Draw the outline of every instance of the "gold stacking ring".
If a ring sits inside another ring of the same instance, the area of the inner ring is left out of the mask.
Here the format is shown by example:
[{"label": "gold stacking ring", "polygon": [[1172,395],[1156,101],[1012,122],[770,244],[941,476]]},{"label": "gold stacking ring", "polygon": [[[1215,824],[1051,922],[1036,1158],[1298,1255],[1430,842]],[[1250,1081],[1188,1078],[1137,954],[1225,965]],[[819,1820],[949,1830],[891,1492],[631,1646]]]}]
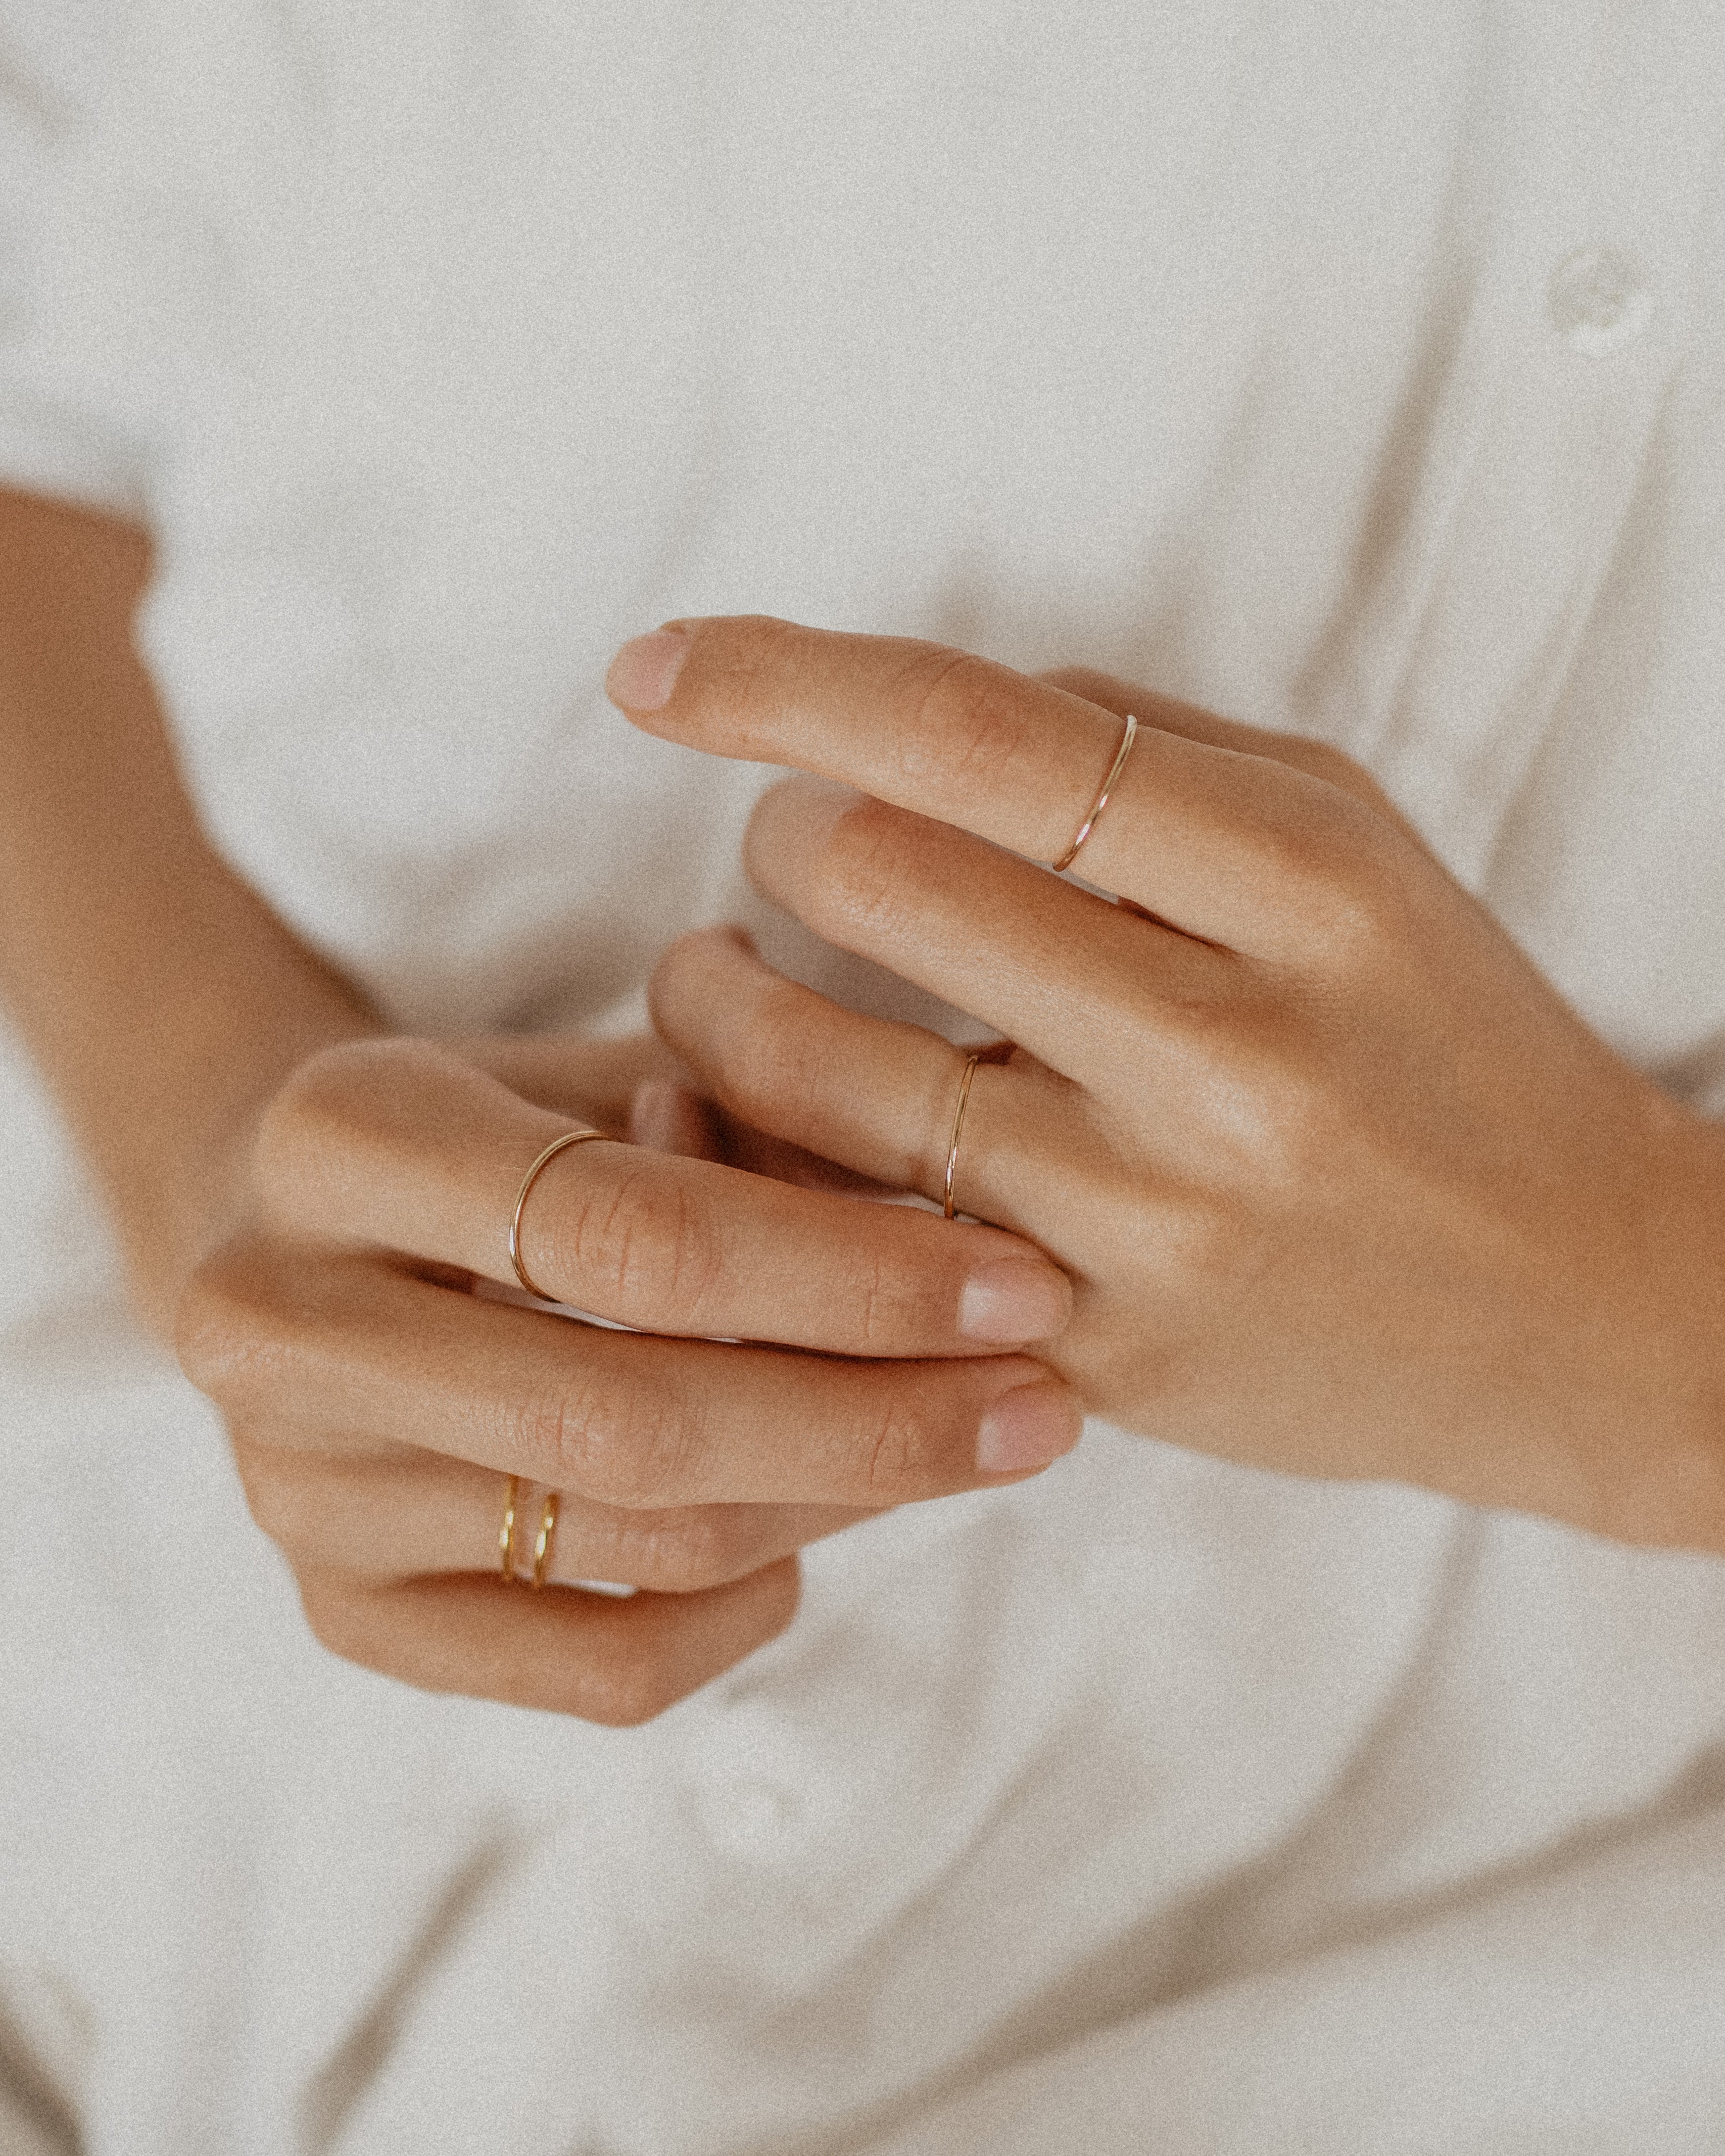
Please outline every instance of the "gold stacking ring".
[{"label": "gold stacking ring", "polygon": [[557,1518],[559,1501],[558,1493],[553,1491],[544,1500],[535,1548],[531,1585],[536,1590],[542,1587]]},{"label": "gold stacking ring", "polygon": [[943,1217],[949,1221],[955,1217],[954,1178],[963,1126],[974,1072],[979,1063],[983,1060],[986,1051],[976,1051],[968,1055],[962,1077],[953,1120],[944,1177]]},{"label": "gold stacking ring", "polygon": [[[516,1530],[521,1477],[511,1474],[506,1479],[506,1502],[499,1537],[501,1578],[512,1584],[521,1577],[516,1567]],[[529,1583],[535,1590],[542,1588],[555,1534],[559,1507],[559,1494],[554,1491],[547,1495],[542,1505]]]},{"label": "gold stacking ring", "polygon": [[1092,804],[1065,852],[1051,865],[1055,872],[1063,872],[1070,865],[1091,834],[1108,800],[1134,744],[1138,725],[1137,718],[1129,713],[1126,717],[1123,734],[1119,747]]},{"label": "gold stacking ring", "polygon": [[508,1253],[516,1275],[523,1290],[542,1301],[557,1301],[531,1280],[521,1257],[520,1233],[524,1205],[534,1182],[547,1163],[561,1150],[586,1142],[604,1138],[607,1133],[587,1127],[561,1134],[542,1150],[526,1171],[518,1190],[508,1235]]},{"label": "gold stacking ring", "polygon": [[505,1508],[499,1537],[501,1575],[506,1582],[515,1579],[514,1546],[516,1516],[519,1491],[519,1477],[512,1474],[507,1477]]}]

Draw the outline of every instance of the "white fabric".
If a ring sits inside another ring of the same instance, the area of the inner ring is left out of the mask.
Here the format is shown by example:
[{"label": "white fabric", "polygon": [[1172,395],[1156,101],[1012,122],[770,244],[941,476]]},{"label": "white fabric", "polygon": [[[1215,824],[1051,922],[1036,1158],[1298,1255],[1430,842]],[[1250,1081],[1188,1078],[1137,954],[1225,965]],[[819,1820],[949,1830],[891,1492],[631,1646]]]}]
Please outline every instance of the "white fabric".
[{"label": "white fabric", "polygon": [[[116,23],[0,0],[8,123],[0,475],[150,517],[162,553],[141,629],[210,829],[285,916],[415,1029],[634,1021],[656,950],[691,921],[742,913],[787,963],[880,1008],[917,1000],[820,952],[743,892],[735,844],[762,775],[647,741],[599,693],[614,644],[670,615],[746,609],[940,636],[1028,667],[1081,660],[1353,749],[1613,1044],[1680,1089],[1725,1107],[1725,727],[1721,721],[1720,137],[1725,23],[1673,0],[1007,5],[457,6],[453,0],[139,0]],[[211,1413],[128,1333],[90,1200],[16,1053],[0,1065],[8,1184],[0,1259],[8,1504],[0,1524],[0,1993],[31,2071],[61,2089],[93,2156],[507,2150],[527,2156],[980,2156],[980,2151],[1702,2151],[1718,2145],[1725,1572],[1391,1490],[1292,1484],[1102,1430],[1034,1486],[903,1512],[810,1553],[807,1604],[790,1635],[646,1730],[619,1733],[416,1694],[332,1662],[306,1640],[285,1573],[245,1518]]]}]

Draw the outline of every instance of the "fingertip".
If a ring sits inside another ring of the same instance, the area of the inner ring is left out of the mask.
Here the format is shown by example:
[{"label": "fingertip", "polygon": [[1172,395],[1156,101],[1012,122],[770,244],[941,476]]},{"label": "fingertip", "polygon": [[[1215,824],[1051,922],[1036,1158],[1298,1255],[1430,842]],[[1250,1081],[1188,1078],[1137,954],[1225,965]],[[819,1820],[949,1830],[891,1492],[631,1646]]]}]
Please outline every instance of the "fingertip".
[{"label": "fingertip", "polygon": [[1082,1414],[1070,1391],[1056,1382],[1046,1379],[1013,1389],[995,1400],[978,1430],[976,1455],[977,1471],[987,1475],[1020,1475],[1045,1469],[1077,1445],[1082,1431]]},{"label": "fingertip", "polygon": [[843,819],[870,799],[855,787],[819,775],[801,772],[771,787],[757,803],[745,829],[742,850],[744,870],[753,886],[764,896],[797,911],[800,880],[809,864],[818,858]]},{"label": "fingertip", "polygon": [[1045,1342],[1064,1332],[1071,1315],[1073,1291],[1065,1275],[1042,1260],[1028,1255],[992,1260],[974,1270],[965,1281],[960,1292],[957,1330],[967,1340],[999,1345]]},{"label": "fingertip", "polygon": [[669,625],[624,644],[614,655],[605,680],[605,695],[624,712],[655,713],[668,705],[693,640],[688,629],[680,625]]}]

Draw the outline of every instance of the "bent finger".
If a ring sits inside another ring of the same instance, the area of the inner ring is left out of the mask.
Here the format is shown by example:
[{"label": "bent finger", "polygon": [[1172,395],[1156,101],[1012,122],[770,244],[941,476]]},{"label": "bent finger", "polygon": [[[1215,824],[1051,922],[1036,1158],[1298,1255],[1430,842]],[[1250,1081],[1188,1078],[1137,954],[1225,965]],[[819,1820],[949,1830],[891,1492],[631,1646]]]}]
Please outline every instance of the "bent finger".
[{"label": "bent finger", "polygon": [[[434,1454],[331,1454],[270,1445],[235,1434],[234,1448],[253,1519],[300,1569],[344,1573],[368,1586],[439,1573],[501,1572],[501,1528],[511,1481],[498,1472]],[[549,1585],[603,1581],[669,1594],[686,1594],[733,1581],[873,1515],[860,1508],[734,1504],[642,1510],[609,1506],[561,1491],[547,1520],[548,1491],[534,1484],[518,1489],[515,1534],[519,1569],[531,1572],[536,1537],[543,1527],[547,1543],[542,1579]]]},{"label": "bent finger", "polygon": [[553,1712],[609,1726],[634,1726],[649,1720],[720,1675],[787,1628],[796,1611],[799,1580],[795,1559],[786,1559],[733,1582],[687,1595],[643,1592],[623,1599],[570,1588],[549,1588],[537,1594],[499,1579],[462,1575],[374,1586],[340,1573],[307,1572],[299,1578],[302,1603],[314,1635],[334,1654],[426,1691],[458,1694]]},{"label": "bent finger", "polygon": [[1035,678],[1124,718],[1128,714],[1153,712],[1156,728],[1193,742],[1245,755],[1265,757],[1340,788],[1395,824],[1419,845],[1425,843],[1366,767],[1355,758],[1327,742],[1230,719],[1089,668],[1074,665],[1045,671]]},{"label": "bent finger", "polygon": [[[819,630],[758,616],[681,622],[622,649],[607,682],[613,700],[644,730],[722,755],[795,767],[967,831],[1036,861],[1060,860],[1091,813],[1122,741],[1117,716],[1082,697],[978,657],[926,642]],[[1262,957],[1296,962],[1322,940],[1337,901],[1331,888],[1361,855],[1363,875],[1378,869],[1373,836],[1389,828],[1348,793],[1275,757],[1213,744],[1158,724],[1159,698],[1141,712],[1136,742],[1085,845],[1079,866],[1084,880],[1202,939]]]},{"label": "bent finger", "polygon": [[720,1338],[763,1339],[836,1353],[912,1358],[994,1351],[1052,1337],[1067,1321],[1070,1294],[1063,1276],[1036,1252],[997,1230],[978,1227],[944,1235],[926,1219],[757,1177],[714,1161],[681,1158],[603,1139],[564,1147],[522,1181],[566,1125],[462,1061],[419,1042],[369,1041],[330,1050],[305,1065],[272,1105],[258,1144],[258,1163],[273,1221],[301,1237],[392,1250],[506,1284],[513,1282],[508,1229],[516,1214],[526,1278],[547,1297],[644,1332]]},{"label": "bent finger", "polygon": [[757,804],[746,834],[745,860],[753,884],[824,938],[927,988],[1031,1050],[1044,1063],[1083,1083],[1099,1081],[1122,1058],[1153,1052],[1159,1026],[1177,1010],[1209,1008],[1250,988],[1253,971],[1234,953],[1214,949],[1050,876],[1003,849],[860,793],[794,778],[769,790]]},{"label": "bent finger", "polygon": [[1021,1355],[927,1361],[857,1360],[604,1330],[459,1294],[365,1258],[338,1263],[264,1245],[205,1270],[182,1348],[190,1376],[249,1435],[316,1451],[434,1450],[608,1504],[645,1508],[731,1502],[879,1507],[983,1486],[1045,1466],[1078,1441],[1081,1414],[1071,1393],[1041,1364]]},{"label": "bent finger", "polygon": [[[649,990],[655,1022],[722,1106],[747,1123],[768,1127],[809,1152],[836,1159],[881,1185],[944,1201],[948,1164],[963,1168],[952,1192],[957,1210],[980,1214],[1042,1242],[1070,1264],[1058,1232],[1090,1142],[1082,1091],[1021,1053],[1005,1068],[976,1071],[968,1096],[962,1147],[954,1146],[955,1116],[969,1052],[918,1026],[855,1013],[776,973],[735,931],[696,931],[662,957]],[[1050,1184],[1065,1194],[1058,1207],[1046,1199]]]}]

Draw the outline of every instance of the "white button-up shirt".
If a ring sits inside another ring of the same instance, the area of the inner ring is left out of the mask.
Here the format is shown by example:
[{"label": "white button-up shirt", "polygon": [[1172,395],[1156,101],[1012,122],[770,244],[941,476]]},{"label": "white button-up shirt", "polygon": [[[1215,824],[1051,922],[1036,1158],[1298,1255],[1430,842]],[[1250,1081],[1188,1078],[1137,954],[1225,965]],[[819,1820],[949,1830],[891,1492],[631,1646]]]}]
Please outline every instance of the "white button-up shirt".
[{"label": "white button-up shirt", "polygon": [[[412,1029],[632,1023],[656,952],[694,921],[742,914],[781,961],[878,1008],[927,1008],[763,913],[737,873],[737,834],[763,778],[633,732],[599,690],[614,644],[667,616],[747,610],[939,637],[1029,669],[1081,661],[1353,751],[1613,1045],[1690,1097],[1725,1109],[1725,354],[1720,316],[1725,16],[1656,0],[1309,0],[802,8],[158,0],[57,18],[1,0],[0,478],[146,517],[161,550],[141,629],[209,829],[285,918]],[[1045,2151],[1713,2149],[1725,2108],[1724,1892],[1725,1575],[1704,1559],[1636,1554],[1403,1491],[1286,1482],[1105,1430],[1036,1485],[900,1512],[811,1551],[806,1605],[789,1635],[646,1730],[619,1733],[414,1694],[322,1656],[237,1496],[211,1414],[128,1338],[100,1229],[48,1109],[13,1050],[0,1063],[8,1183],[0,1253],[8,1502],[0,1518],[0,2001],[80,2112],[90,2156],[495,2149],[662,2156]]]}]

